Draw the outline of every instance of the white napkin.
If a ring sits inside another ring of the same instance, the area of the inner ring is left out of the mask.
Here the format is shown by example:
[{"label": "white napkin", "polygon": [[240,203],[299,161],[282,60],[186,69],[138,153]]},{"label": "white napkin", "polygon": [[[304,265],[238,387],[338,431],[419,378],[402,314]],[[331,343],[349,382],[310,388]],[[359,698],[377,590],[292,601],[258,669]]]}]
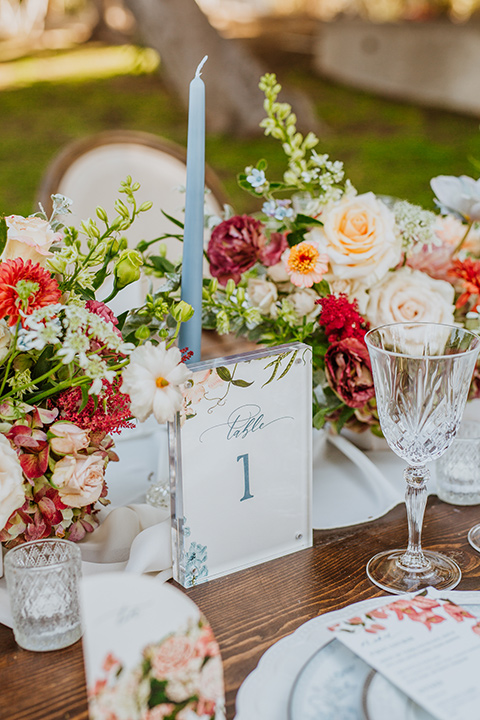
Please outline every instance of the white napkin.
[{"label": "white napkin", "polygon": [[[157,579],[164,581],[171,577],[171,535],[170,512],[165,509],[155,508],[145,504],[136,504],[114,509],[105,514],[100,526],[79,543],[82,554],[82,574],[88,575],[113,571],[125,571],[139,574],[146,573],[157,573]],[[0,581],[0,623],[12,627],[12,622],[9,600],[4,577]]]}]

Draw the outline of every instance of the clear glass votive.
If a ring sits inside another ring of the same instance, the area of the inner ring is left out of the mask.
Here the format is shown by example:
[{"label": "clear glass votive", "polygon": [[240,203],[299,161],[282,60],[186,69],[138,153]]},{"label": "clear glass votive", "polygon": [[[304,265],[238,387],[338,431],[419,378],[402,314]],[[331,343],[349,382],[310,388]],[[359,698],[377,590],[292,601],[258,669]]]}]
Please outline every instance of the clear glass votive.
[{"label": "clear glass votive", "polygon": [[5,557],[5,574],[13,621],[13,631],[18,645],[25,649],[35,651],[49,651],[69,646],[78,640],[82,634],[80,611],[79,588],[81,573],[81,553],[79,547],[70,541],[58,539],[46,539],[22,544],[8,551]]},{"label": "clear glass votive", "polygon": [[472,421],[463,421],[455,438],[449,448],[436,462],[436,474],[437,494],[440,499],[448,503],[460,505],[472,505],[480,503],[480,422]]}]

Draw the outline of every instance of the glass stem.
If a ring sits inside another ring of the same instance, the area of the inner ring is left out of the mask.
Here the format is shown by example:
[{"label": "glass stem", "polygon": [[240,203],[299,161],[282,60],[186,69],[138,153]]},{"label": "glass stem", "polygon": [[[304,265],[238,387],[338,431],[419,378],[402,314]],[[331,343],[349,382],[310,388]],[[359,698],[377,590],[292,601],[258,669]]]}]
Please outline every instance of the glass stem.
[{"label": "glass stem", "polygon": [[430,472],[424,464],[419,466],[407,467],[404,472],[405,481],[407,485],[405,497],[408,525],[408,545],[406,551],[399,561],[402,567],[406,567],[410,570],[417,570],[422,571],[429,567],[430,563],[425,557],[422,551],[421,542],[421,537],[422,527],[427,497],[427,482],[430,476]]}]

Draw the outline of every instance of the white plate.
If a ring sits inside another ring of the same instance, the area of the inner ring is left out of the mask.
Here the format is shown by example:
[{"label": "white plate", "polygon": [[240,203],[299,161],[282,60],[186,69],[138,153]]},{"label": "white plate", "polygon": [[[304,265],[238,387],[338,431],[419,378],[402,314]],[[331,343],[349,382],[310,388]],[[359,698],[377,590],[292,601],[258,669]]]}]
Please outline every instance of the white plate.
[{"label": "white plate", "polygon": [[385,720],[385,715],[388,708],[388,720],[435,720],[435,718],[411,699],[379,673],[372,671],[366,681],[364,690],[363,709],[366,720]]},{"label": "white plate", "polygon": [[289,701],[288,720],[349,720],[357,720],[362,717],[362,705],[364,688],[367,680],[371,673],[371,667],[348,648],[335,639],[317,652],[306,664],[300,672],[293,686]]},{"label": "white plate", "polygon": [[[315,618],[303,624],[293,633],[271,646],[261,658],[257,667],[245,680],[239,690],[237,695],[235,720],[289,720],[288,711],[290,696],[297,677],[307,663],[318,651],[329,643],[332,637],[328,626],[357,614],[361,614],[382,604],[382,599],[391,599],[392,595],[385,598],[377,598],[366,600]],[[461,605],[480,606],[480,592],[445,591],[445,597]],[[339,693],[345,692],[345,688],[341,683]],[[364,719],[361,713],[356,719],[354,715],[352,720]],[[472,612],[478,612],[480,608],[474,608]],[[389,709],[387,717],[392,720]],[[336,720],[344,719],[337,716]]]}]

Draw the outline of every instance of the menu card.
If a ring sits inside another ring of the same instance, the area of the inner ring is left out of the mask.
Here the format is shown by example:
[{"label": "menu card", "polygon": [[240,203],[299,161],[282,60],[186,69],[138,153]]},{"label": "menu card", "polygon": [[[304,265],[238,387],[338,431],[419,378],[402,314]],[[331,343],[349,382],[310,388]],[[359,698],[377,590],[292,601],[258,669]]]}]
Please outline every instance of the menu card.
[{"label": "menu card", "polygon": [[82,579],[83,642],[90,720],[156,720],[174,718],[189,720],[224,720],[224,692],[222,663],[219,648],[209,623],[192,600],[179,590],[152,577],[117,572],[97,574]]},{"label": "menu card", "polygon": [[429,588],[421,592],[400,596],[394,600],[385,601],[375,609],[336,624],[329,628],[339,640],[383,675],[406,694],[440,720],[480,720],[480,684],[478,680],[478,670],[480,666],[480,620],[467,610],[442,597],[442,592]]}]

